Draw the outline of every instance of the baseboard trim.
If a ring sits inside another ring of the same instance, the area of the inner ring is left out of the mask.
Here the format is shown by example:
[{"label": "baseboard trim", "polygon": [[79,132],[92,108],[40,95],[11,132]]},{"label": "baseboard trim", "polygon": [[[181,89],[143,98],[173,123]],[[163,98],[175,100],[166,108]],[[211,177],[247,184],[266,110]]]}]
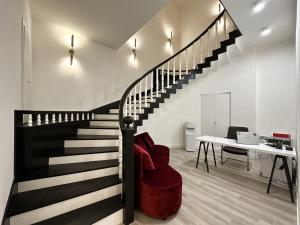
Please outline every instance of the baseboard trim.
[{"label": "baseboard trim", "polygon": [[7,200],[5,209],[2,220],[1,225],[10,225],[9,220],[7,217],[9,202],[11,201],[12,195],[15,195],[13,194],[17,193],[17,186],[15,182],[15,179],[13,179],[13,181],[11,185],[10,192]]}]

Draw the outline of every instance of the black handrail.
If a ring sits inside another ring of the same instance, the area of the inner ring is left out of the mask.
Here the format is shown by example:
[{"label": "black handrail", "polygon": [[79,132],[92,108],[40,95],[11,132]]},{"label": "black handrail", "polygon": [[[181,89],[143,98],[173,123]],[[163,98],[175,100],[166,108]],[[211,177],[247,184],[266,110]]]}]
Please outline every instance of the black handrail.
[{"label": "black handrail", "polygon": [[196,42],[203,36],[208,32],[208,30],[212,28],[218,20],[220,20],[227,11],[224,9],[209,26],[196,38],[189,44],[187,46],[180,50],[172,56],[167,59],[153,68],[151,69],[142,76],[135,81],[127,88],[122,97],[120,101],[119,110],[119,120],[120,128],[122,128],[124,127],[123,116],[123,108],[128,95],[133,88],[138,83],[143,79],[149,74],[153,71],[160,67],[175,57],[183,52],[190,47]]}]

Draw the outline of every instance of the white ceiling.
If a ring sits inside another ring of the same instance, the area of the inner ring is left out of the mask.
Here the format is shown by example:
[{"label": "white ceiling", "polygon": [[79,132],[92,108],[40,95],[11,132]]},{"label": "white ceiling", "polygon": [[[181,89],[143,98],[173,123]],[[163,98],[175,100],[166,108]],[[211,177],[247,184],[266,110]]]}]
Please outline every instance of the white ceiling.
[{"label": "white ceiling", "polygon": [[[245,46],[261,45],[276,42],[281,40],[290,38],[295,36],[296,24],[296,0],[237,0],[222,0],[222,1],[243,34],[243,41]],[[265,8],[261,11],[257,13],[253,14],[253,8],[256,3],[262,1],[266,2]],[[260,34],[263,28],[270,27],[272,30],[269,36],[262,37]]]},{"label": "white ceiling", "polygon": [[66,27],[71,30],[73,29],[77,32],[91,39],[109,47],[117,49],[120,47],[163,7],[169,0],[30,0],[30,6],[33,20],[41,22],[54,24]]}]

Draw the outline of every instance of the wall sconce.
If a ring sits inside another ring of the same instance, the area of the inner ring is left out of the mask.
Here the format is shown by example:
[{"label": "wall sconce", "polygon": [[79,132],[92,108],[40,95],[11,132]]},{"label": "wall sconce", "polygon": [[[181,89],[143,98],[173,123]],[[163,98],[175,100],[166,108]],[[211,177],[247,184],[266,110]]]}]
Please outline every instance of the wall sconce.
[{"label": "wall sconce", "polygon": [[170,47],[171,49],[172,45],[173,33],[171,30],[170,37],[168,40]]},{"label": "wall sconce", "polygon": [[75,52],[74,51],[74,35],[72,35],[71,38],[71,49],[69,49],[70,59],[70,64],[72,67],[74,55]]},{"label": "wall sconce", "polygon": [[136,39],[135,37],[134,44],[134,48],[132,49],[133,55],[133,59],[135,62],[136,58]]}]

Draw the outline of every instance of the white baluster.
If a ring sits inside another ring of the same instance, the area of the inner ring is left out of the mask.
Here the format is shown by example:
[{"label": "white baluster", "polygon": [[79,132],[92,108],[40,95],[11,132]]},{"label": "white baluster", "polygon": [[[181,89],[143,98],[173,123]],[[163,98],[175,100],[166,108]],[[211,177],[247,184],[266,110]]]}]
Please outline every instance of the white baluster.
[{"label": "white baluster", "polygon": [[48,114],[45,114],[45,124],[49,124],[49,118]]},{"label": "white baluster", "polygon": [[64,121],[67,122],[68,122],[68,114],[66,112]]},{"label": "white baluster", "polygon": [[129,97],[129,116],[131,116],[131,111],[132,107],[131,102],[131,90],[129,93],[128,99]]},{"label": "white baluster", "polygon": [[167,67],[167,88],[169,88],[170,78],[170,74],[169,73],[170,69],[169,66],[169,62],[168,60]]},{"label": "white baluster", "polygon": [[56,123],[56,115],[54,114],[52,114],[52,123]]},{"label": "white baluster", "polygon": [[227,20],[226,22],[227,18],[226,20],[226,11],[223,16],[224,18],[223,17],[224,22],[223,27],[224,25],[224,40],[228,39],[227,38],[226,24]]},{"label": "white baluster", "polygon": [[148,101],[147,96],[148,98],[147,91],[147,76],[149,75],[146,75],[145,80],[145,96],[144,94],[145,98],[145,107],[147,107],[147,99]]},{"label": "white baluster", "polygon": [[128,117],[128,96],[125,100],[124,109],[123,107],[124,112],[123,110],[125,118],[127,115]]},{"label": "white baluster", "polygon": [[41,115],[39,113],[37,116],[37,125],[41,125]]},{"label": "white baluster", "polygon": [[85,120],[85,116],[83,112],[82,115],[82,120]]},{"label": "white baluster", "polygon": [[193,53],[193,57],[192,55],[193,59],[192,61],[193,63],[193,68],[191,69],[195,69],[195,65],[196,67],[195,62],[195,43],[193,43],[193,48],[192,46]]},{"label": "white baluster", "polygon": [[87,120],[90,120],[90,115],[91,114],[87,113]]},{"label": "white baluster", "polygon": [[74,120],[74,116],[72,112],[71,114],[71,122],[75,121]]},{"label": "white baluster", "polygon": [[186,75],[188,75],[188,49],[186,49]]},{"label": "white baluster", "polygon": [[32,118],[32,114],[29,114],[28,117],[28,126],[30,126],[30,128],[33,124]]},{"label": "white baluster", "polygon": [[176,66],[175,68],[176,63],[175,56],[173,59],[173,84],[175,84],[175,80],[176,70]]},{"label": "white baluster", "polygon": [[182,61],[181,56],[181,52],[179,55],[179,79],[181,79],[182,71],[181,72],[182,68],[182,66],[181,63]]},{"label": "white baluster", "polygon": [[76,119],[78,122],[80,118],[79,117],[79,113],[77,113],[76,115]]},{"label": "white baluster", "polygon": [[215,27],[215,31],[216,37],[215,35],[216,43],[216,49],[218,49],[218,22],[216,22]]},{"label": "white baluster", "polygon": [[207,34],[207,57],[211,56],[210,55],[210,29],[208,29]]},{"label": "white baluster", "polygon": [[202,36],[200,39],[200,62],[202,65],[203,61],[203,55],[202,42]]},{"label": "white baluster", "polygon": [[137,120],[137,110],[136,112],[137,108],[136,99],[136,93],[137,95],[136,91],[137,93],[136,86],[135,84],[134,91],[134,120]]},{"label": "white baluster", "polygon": [[62,116],[63,115],[59,114],[58,122],[61,123],[62,121]]},{"label": "white baluster", "polygon": [[139,84],[139,114],[143,113],[142,112],[142,81],[140,81]]},{"label": "white baluster", "polygon": [[153,102],[153,72],[154,74],[153,70],[150,75],[150,89],[151,87],[150,91],[151,97],[151,102]]},{"label": "white baluster", "polygon": [[92,120],[96,119],[95,118],[95,114],[93,112],[92,114]]},{"label": "white baluster", "polygon": [[158,79],[159,73],[158,67],[156,70],[156,97],[158,97],[159,83]]},{"label": "white baluster", "polygon": [[163,93],[165,89],[164,88],[164,65],[162,65],[162,69],[161,80],[161,89]]}]

